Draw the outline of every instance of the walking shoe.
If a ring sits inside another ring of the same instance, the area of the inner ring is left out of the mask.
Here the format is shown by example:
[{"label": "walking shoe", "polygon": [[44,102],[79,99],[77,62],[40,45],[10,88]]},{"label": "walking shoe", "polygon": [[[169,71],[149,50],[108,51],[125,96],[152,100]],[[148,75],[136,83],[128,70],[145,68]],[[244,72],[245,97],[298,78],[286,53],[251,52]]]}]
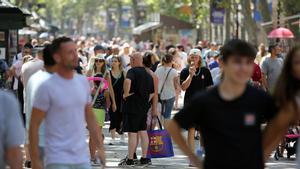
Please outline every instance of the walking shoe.
[{"label": "walking shoe", "polygon": [[125,159],[121,160],[121,161],[118,165],[118,166],[122,166],[133,167],[135,165],[133,160],[132,159],[128,159],[127,157],[127,159],[123,160]]},{"label": "walking shoe", "polygon": [[148,165],[146,166],[151,165],[152,165],[151,159],[147,158],[143,158],[143,156],[140,160],[140,165]]},{"label": "walking shoe", "polygon": [[[135,152],[134,155],[133,160],[135,165],[139,163],[139,159],[138,161],[137,156]],[[129,159],[127,155],[125,158],[121,160],[121,163],[127,160],[128,159]]]},{"label": "walking shoe", "polygon": [[27,168],[31,168],[31,161],[27,161],[29,160],[25,161],[24,167]]},{"label": "walking shoe", "polygon": [[97,159],[91,159],[90,162],[91,166],[101,166],[100,160],[99,162]]}]

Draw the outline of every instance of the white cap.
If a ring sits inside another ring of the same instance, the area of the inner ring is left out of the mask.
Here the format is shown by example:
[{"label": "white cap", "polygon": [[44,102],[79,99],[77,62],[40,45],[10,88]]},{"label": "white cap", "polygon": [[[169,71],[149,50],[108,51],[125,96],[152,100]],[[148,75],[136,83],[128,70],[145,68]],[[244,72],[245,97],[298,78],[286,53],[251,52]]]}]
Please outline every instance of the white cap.
[{"label": "white cap", "polygon": [[124,43],[123,46],[123,48],[127,48],[131,46],[127,43]]},{"label": "white cap", "polygon": [[201,56],[201,51],[199,49],[193,48],[195,49],[191,49],[189,53],[189,55],[192,55]]}]

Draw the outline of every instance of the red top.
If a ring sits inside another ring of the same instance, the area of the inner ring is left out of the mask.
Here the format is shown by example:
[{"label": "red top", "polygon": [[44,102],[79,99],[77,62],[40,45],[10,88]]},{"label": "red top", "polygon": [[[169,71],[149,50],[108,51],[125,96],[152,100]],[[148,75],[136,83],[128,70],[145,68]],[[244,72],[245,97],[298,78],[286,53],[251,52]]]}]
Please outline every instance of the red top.
[{"label": "red top", "polygon": [[252,80],[256,82],[260,82],[260,81],[262,77],[262,75],[260,67],[259,68],[258,64],[254,63],[254,71],[252,76]]}]

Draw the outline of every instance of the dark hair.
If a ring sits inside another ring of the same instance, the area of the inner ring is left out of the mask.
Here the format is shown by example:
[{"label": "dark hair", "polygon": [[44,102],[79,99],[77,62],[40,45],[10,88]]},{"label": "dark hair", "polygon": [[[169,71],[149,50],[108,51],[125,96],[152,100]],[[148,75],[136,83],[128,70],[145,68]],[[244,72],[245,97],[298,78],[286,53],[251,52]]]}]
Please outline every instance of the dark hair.
[{"label": "dark hair", "polygon": [[272,44],[274,45],[270,45],[268,48],[268,52],[271,53],[273,52],[271,51],[279,45],[275,44]]},{"label": "dark hair", "polygon": [[226,62],[228,59],[229,58],[233,56],[246,57],[253,59],[255,59],[256,55],[256,51],[254,47],[249,43],[243,40],[237,39],[233,39],[226,43],[221,49],[221,55],[224,62]]},{"label": "dark hair", "polygon": [[169,54],[164,54],[162,58],[162,62],[167,64],[172,62],[173,60],[173,55]]},{"label": "dark hair", "polygon": [[173,45],[167,45],[165,48],[167,52],[168,52],[170,48],[177,48]]},{"label": "dark hair", "polygon": [[148,51],[144,53],[143,58],[143,63],[145,67],[150,68],[152,67],[152,58],[151,60],[153,53]]},{"label": "dark hair", "polygon": [[300,46],[295,46],[287,53],[282,71],[278,79],[277,83],[275,87],[274,95],[276,100],[277,105],[281,107],[285,106],[290,102],[292,102],[295,110],[297,110],[297,105],[295,99],[295,97],[300,89],[300,80],[295,78],[293,75],[293,65],[292,67],[293,60],[296,55],[297,51],[299,51],[300,50]]},{"label": "dark hair", "polygon": [[22,47],[25,49],[33,49],[33,48],[32,44],[28,42],[29,43],[27,43]]},{"label": "dark hair", "polygon": [[179,49],[179,50],[184,52],[185,50],[183,45],[179,44],[177,45],[177,49]]},{"label": "dark hair", "polygon": [[196,46],[195,48],[200,50],[201,51],[202,51],[202,47],[200,46]]},{"label": "dark hair", "polygon": [[63,36],[64,37],[60,37],[58,38],[53,40],[52,45],[52,50],[53,54],[59,51],[59,50],[61,46],[61,44],[69,42],[73,42],[73,40],[71,38]]},{"label": "dark hair", "polygon": [[51,44],[47,44],[47,46],[46,44],[43,50],[43,55],[44,65],[47,66],[54,66],[56,63],[53,57],[52,45]]}]

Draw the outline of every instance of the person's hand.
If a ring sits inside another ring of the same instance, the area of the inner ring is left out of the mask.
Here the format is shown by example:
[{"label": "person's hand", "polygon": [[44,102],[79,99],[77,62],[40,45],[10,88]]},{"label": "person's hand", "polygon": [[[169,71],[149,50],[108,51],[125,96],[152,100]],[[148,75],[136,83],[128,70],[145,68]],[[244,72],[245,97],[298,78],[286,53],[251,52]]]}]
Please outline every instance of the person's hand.
[{"label": "person's hand", "polygon": [[91,92],[92,95],[95,95],[96,93],[96,91],[94,87]]},{"label": "person's hand", "polygon": [[113,103],[112,106],[112,111],[115,112],[116,112],[117,108],[116,103]]},{"label": "person's hand", "polygon": [[126,100],[126,98],[132,95],[134,93],[128,94],[124,93],[123,95],[123,99]]},{"label": "person's hand", "polygon": [[189,69],[189,74],[192,76],[194,76],[196,72],[196,68],[193,66],[192,65]]},{"label": "person's hand", "polygon": [[32,163],[32,169],[43,169],[43,166],[41,160],[33,160]]},{"label": "person's hand", "polygon": [[100,158],[102,167],[102,169],[104,169],[106,165],[106,159],[105,154],[104,147],[103,147],[99,149],[97,153],[99,158]]}]

